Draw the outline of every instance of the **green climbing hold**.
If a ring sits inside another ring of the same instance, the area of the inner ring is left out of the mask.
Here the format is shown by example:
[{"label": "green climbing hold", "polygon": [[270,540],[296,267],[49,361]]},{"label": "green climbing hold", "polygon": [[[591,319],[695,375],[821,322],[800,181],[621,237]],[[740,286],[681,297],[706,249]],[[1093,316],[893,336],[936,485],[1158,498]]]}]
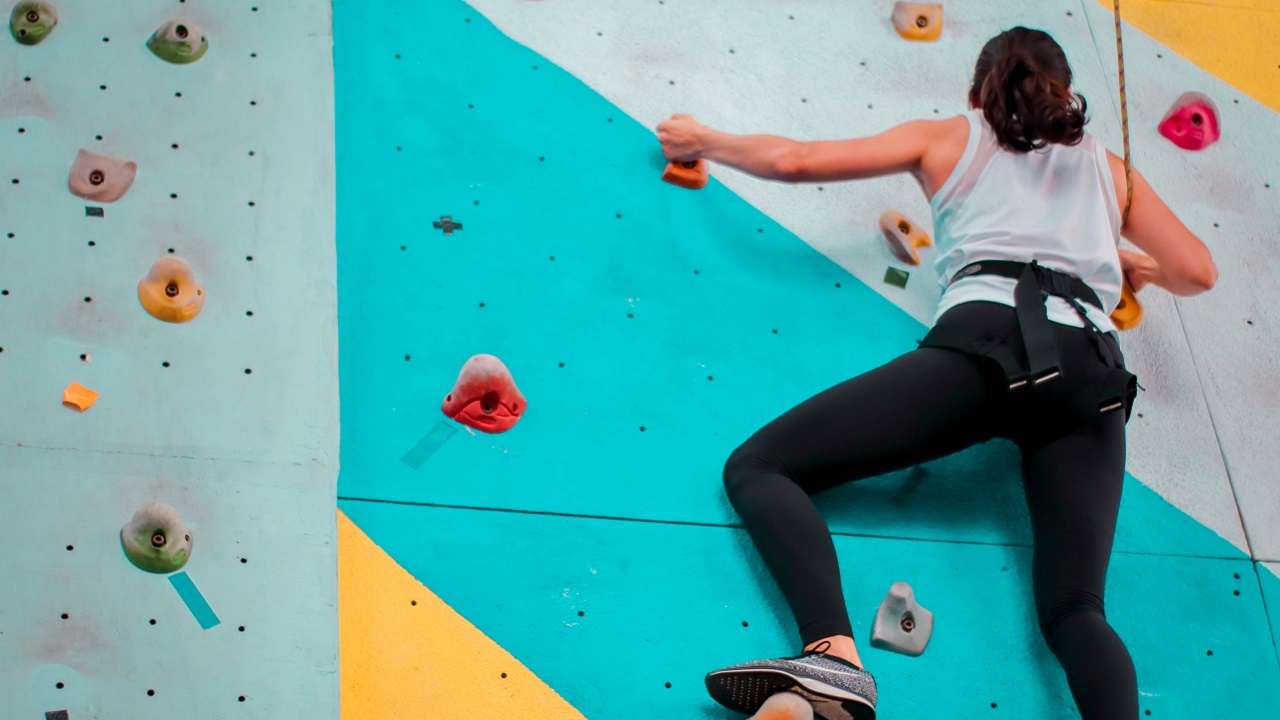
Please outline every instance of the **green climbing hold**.
[{"label": "green climbing hold", "polygon": [[23,0],[15,5],[11,14],[10,29],[13,36],[19,43],[26,45],[34,45],[39,43],[52,32],[58,21],[58,14],[56,8],[48,2],[29,0]]},{"label": "green climbing hold", "polygon": [[198,26],[186,20],[177,19],[168,21],[153,33],[147,42],[148,48],[160,58],[175,64],[187,64],[199,60],[208,49],[208,40]]},{"label": "green climbing hold", "polygon": [[148,502],[139,507],[130,522],[121,529],[121,539],[125,554],[134,565],[143,570],[154,573],[169,573],[181,569],[190,557],[192,542],[190,530],[183,525],[174,507],[158,502]]}]

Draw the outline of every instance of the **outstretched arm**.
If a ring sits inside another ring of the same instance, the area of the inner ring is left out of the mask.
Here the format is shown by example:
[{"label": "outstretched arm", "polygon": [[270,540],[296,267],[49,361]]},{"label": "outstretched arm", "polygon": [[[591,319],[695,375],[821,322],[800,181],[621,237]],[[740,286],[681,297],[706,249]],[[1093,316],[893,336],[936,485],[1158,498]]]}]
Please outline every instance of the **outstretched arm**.
[{"label": "outstretched arm", "polygon": [[862,179],[902,172],[917,172],[939,123],[930,121],[907,122],[874,136],[845,140],[819,141],[798,141],[772,135],[735,135],[703,126],[688,115],[676,115],[658,126],[658,135],[667,158],[673,160],[694,160],[702,158],[725,164],[759,177],[789,182],[811,182]]}]

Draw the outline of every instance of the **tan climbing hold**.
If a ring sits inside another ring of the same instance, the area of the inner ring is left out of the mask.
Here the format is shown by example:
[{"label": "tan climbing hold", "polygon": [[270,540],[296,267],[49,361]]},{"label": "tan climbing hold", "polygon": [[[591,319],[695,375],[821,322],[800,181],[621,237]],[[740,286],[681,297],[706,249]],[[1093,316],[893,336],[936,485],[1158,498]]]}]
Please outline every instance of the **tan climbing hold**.
[{"label": "tan climbing hold", "polygon": [[661,179],[672,184],[689,189],[701,189],[707,185],[709,178],[706,160],[700,159],[695,161],[679,162],[669,162]]},{"label": "tan climbing hold", "polygon": [[895,1],[892,17],[892,22],[899,35],[905,39],[916,41],[937,41],[940,37],[943,25],[943,8],[941,3],[916,3]]},{"label": "tan climbing hold", "polygon": [[95,391],[76,382],[71,382],[64,390],[62,402],[63,404],[76,409],[82,412],[86,411],[93,406],[98,398],[99,394]]},{"label": "tan climbing hold", "polygon": [[78,153],[69,178],[69,186],[72,193],[81,198],[96,202],[110,203],[116,201],[128,191],[136,175],[137,166],[134,162],[97,154],[81,149]]},{"label": "tan climbing hold", "polygon": [[138,282],[138,298],[148,313],[160,320],[173,323],[182,323],[194,319],[201,310],[205,299],[203,288],[197,283],[190,265],[176,256],[167,256],[155,261],[148,274]]},{"label": "tan climbing hold", "polygon": [[920,265],[919,248],[933,246],[932,238],[921,226],[913,222],[900,212],[889,210],[880,216],[879,225],[890,252],[899,260],[914,266]]},{"label": "tan climbing hold", "polygon": [[1124,331],[1136,327],[1141,323],[1143,315],[1143,309],[1130,283],[1126,280],[1123,285],[1121,298],[1120,302],[1110,316],[1111,320],[1118,330]]}]

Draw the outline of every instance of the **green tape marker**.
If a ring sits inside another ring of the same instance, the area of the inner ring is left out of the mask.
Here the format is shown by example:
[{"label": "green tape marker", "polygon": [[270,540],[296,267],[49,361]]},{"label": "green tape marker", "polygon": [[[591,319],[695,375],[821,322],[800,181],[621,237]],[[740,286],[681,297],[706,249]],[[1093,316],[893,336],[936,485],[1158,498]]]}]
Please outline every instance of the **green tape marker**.
[{"label": "green tape marker", "polygon": [[169,576],[170,582],[202,628],[206,630],[218,625],[220,621],[187,573],[183,571]]}]

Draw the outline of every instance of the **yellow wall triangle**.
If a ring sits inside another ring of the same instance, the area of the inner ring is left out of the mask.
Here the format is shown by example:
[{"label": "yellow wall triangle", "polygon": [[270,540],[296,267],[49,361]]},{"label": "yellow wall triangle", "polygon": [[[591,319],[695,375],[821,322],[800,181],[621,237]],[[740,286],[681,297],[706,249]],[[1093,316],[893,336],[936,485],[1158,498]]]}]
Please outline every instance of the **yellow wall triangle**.
[{"label": "yellow wall triangle", "polygon": [[570,720],[584,717],[530,671],[410,575],[339,510],[338,515],[338,583],[341,708],[342,720],[425,719],[437,720],[507,718],[530,720]]},{"label": "yellow wall triangle", "polygon": [[[1276,111],[1280,111],[1280,31],[1280,3],[1276,0],[1198,0],[1194,2],[1166,0],[1121,0],[1122,18],[1166,46]],[[1113,7],[1113,0],[1097,0],[1110,11]],[[1130,85],[1142,82],[1142,77],[1129,77]]]}]

